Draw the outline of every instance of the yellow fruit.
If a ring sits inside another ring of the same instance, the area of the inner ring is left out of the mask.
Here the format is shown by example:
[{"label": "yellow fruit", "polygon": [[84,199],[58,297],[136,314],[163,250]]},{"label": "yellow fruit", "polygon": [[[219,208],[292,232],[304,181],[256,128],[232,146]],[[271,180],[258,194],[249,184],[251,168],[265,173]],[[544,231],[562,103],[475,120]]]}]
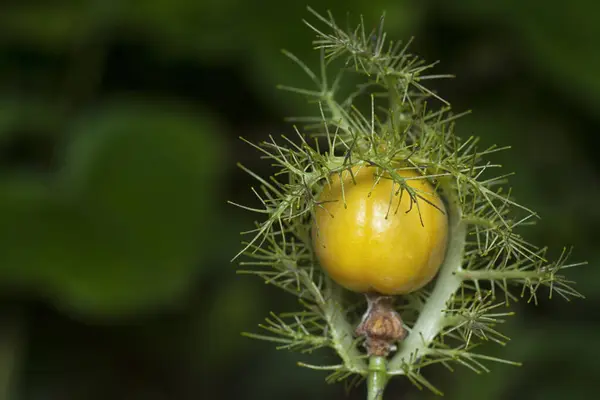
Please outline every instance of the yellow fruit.
[{"label": "yellow fruit", "polygon": [[[390,207],[393,180],[384,178],[373,188],[376,177],[376,168],[372,167],[354,168],[355,184],[349,172],[344,172],[343,181],[346,209],[342,195],[342,186],[338,175],[331,177],[331,185],[325,185],[319,197],[321,205],[317,207],[312,232],[314,246],[319,262],[333,280],[350,290],[358,292],[376,292],[388,295],[406,294],[421,288],[433,279],[444,259],[448,236],[448,222],[443,202],[426,179],[409,179],[406,183],[436,207],[419,198],[417,207],[405,190],[398,194],[399,186],[394,184],[394,196]],[[419,177],[417,172],[397,170],[401,176],[407,178]]]}]

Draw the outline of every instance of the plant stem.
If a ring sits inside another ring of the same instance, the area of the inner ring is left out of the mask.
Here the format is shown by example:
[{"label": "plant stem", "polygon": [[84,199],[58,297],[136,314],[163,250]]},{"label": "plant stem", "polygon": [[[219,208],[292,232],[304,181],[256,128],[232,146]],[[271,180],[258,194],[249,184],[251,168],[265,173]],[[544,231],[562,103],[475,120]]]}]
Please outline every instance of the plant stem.
[{"label": "plant stem", "polygon": [[383,394],[389,378],[387,371],[387,361],[385,357],[377,356],[371,356],[369,362],[369,373],[367,379],[367,387],[368,391],[367,400],[383,400]]},{"label": "plant stem", "polygon": [[440,179],[440,184],[447,196],[450,227],[450,241],[445,261],[440,269],[435,286],[427,302],[409,336],[400,346],[398,353],[391,359],[389,367],[392,374],[406,374],[402,366],[413,357],[420,356],[426,353],[427,349],[443,327],[445,322],[447,302],[459,288],[463,279],[455,274],[462,267],[466,235],[466,227],[462,220],[461,210],[453,183],[449,178]]},{"label": "plant stem", "polygon": [[390,120],[392,128],[399,132],[403,131],[404,127],[401,126],[401,121],[403,117],[402,112],[402,107],[404,104],[404,100],[399,92],[398,83],[398,78],[394,76],[386,76],[385,80],[389,88],[388,92],[390,101],[390,105],[389,107],[391,111]]},{"label": "plant stem", "polygon": [[338,103],[333,99],[333,95],[330,93],[325,96],[325,103],[330,111],[331,113],[331,118],[334,122],[337,125],[344,131],[351,134],[351,130],[350,125],[345,117],[342,109]]},{"label": "plant stem", "polygon": [[[465,280],[480,281],[478,280],[485,281],[485,280],[492,281],[498,281],[509,280],[513,281],[524,280],[532,280],[539,279],[544,274],[536,270],[526,270],[526,271],[517,269],[503,270],[496,270],[492,269],[484,270],[469,270],[460,268],[456,273],[456,275]],[[547,274],[550,275],[552,271],[548,271]]]},{"label": "plant stem", "polygon": [[329,327],[332,340],[335,349],[342,359],[347,370],[355,373],[364,374],[366,366],[361,354],[356,347],[353,329],[346,319],[345,314],[339,311],[342,309],[341,302],[341,288],[336,285],[327,278],[326,297],[326,301],[322,308],[326,320]]}]

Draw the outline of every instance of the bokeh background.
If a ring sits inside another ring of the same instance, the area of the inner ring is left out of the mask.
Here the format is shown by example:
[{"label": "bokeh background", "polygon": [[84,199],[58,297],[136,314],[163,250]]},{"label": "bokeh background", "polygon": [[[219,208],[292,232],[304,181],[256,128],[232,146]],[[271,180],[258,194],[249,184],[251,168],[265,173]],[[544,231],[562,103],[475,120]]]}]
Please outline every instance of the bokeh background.
[{"label": "bokeh background", "polygon": [[[275,84],[308,85],[307,79],[279,50],[286,47],[314,67],[319,55],[311,49],[312,35],[300,20],[309,17],[304,1],[190,0],[3,0],[0,4],[0,399],[45,400],[329,399],[364,398],[364,387],[347,395],[342,387],[325,385],[322,374],[297,368],[295,362],[312,358],[275,350],[272,345],[241,338],[240,331],[252,331],[268,312],[294,309],[294,300],[250,277],[238,276],[229,260],[239,250],[239,232],[251,227],[253,216],[225,204],[227,199],[249,200],[249,178],[234,167],[238,161],[263,173],[269,172],[256,153],[236,138],[241,135],[252,140],[292,131],[282,118],[317,111],[302,98],[276,91]],[[457,74],[457,79],[436,83],[435,88],[459,110],[474,110],[456,126],[461,135],[481,135],[483,143],[514,146],[497,159],[516,174],[512,181],[517,199],[540,212],[543,221],[527,233],[533,242],[550,246],[556,256],[564,245],[575,245],[574,260],[589,260],[589,266],[568,271],[588,299],[569,303],[557,298],[537,305],[516,304],[517,314],[502,329],[514,339],[507,347],[486,349],[489,353],[525,362],[521,368],[492,364],[490,374],[476,375],[468,371],[431,368],[426,375],[452,399],[587,399],[597,395],[600,360],[599,177],[598,137],[600,129],[600,5],[597,1],[498,0],[479,1],[322,0],[311,3],[320,12],[331,9],[342,21],[347,11],[375,26],[382,11],[387,11],[387,30],[394,39],[416,38],[412,50],[431,61],[442,60],[436,72]],[[435,397],[401,380],[392,383],[386,397],[418,400]]]}]

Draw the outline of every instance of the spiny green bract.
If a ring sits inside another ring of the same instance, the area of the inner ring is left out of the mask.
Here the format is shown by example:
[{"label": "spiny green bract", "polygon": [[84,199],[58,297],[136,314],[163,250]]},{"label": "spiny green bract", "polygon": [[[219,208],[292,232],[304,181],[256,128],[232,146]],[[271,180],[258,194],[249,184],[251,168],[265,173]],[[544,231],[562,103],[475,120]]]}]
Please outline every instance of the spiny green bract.
[{"label": "spiny green bract", "polygon": [[[367,33],[362,20],[352,32],[339,28],[330,13],[327,19],[309,8],[323,28],[304,22],[316,34],[315,47],[321,54],[320,72],[315,73],[288,51],[283,53],[305,71],[316,86],[310,90],[285,86],[281,88],[307,97],[315,103],[316,116],[293,118],[306,125],[303,132],[296,128],[294,137],[273,138],[253,146],[277,168],[272,177],[264,178],[241,166],[259,182],[259,188],[252,188],[262,208],[239,206],[262,215],[254,230],[244,233],[251,236],[236,257],[243,256],[241,272],[255,274],[297,297],[302,307],[300,311],[270,316],[262,326],[265,334],[246,334],[251,337],[273,341],[283,348],[310,352],[321,347],[334,348],[341,360],[338,365],[322,366],[300,365],[330,371],[329,382],[352,377],[349,383],[355,383],[370,374],[361,345],[353,333],[362,304],[350,304],[343,290],[328,278],[317,265],[310,240],[310,226],[320,189],[335,174],[350,173],[353,166],[375,166],[382,179],[393,179],[394,185],[390,198],[390,208],[400,192],[407,191],[417,208],[424,199],[410,187],[396,171],[401,166],[419,171],[423,178],[434,182],[447,204],[451,231],[448,253],[435,282],[422,290],[404,297],[398,307],[411,333],[388,362],[387,375],[405,375],[415,384],[439,392],[421,374],[422,367],[436,363],[457,363],[477,371],[485,370],[484,361],[509,362],[471,352],[477,341],[504,343],[508,339],[495,329],[509,313],[496,310],[518,296],[536,300],[537,288],[544,286],[565,298],[582,297],[561,274],[562,270],[579,264],[567,264],[567,251],[555,262],[546,261],[545,251],[527,242],[514,230],[537,219],[534,212],[514,201],[505,186],[507,175],[491,176],[489,172],[498,166],[484,160],[487,155],[506,148],[491,147],[481,150],[475,137],[461,139],[454,134],[454,124],[459,115],[454,115],[448,103],[424,85],[427,80],[449,76],[429,74],[433,66],[408,52],[408,44],[388,41],[383,30],[383,16],[377,29]],[[365,80],[346,98],[338,99],[344,73],[359,73]],[[354,104],[366,97],[371,108],[362,112]],[[441,109],[432,109],[430,101],[441,103]],[[513,284],[522,286],[522,290],[510,292]],[[331,80],[327,70],[337,69]]]}]

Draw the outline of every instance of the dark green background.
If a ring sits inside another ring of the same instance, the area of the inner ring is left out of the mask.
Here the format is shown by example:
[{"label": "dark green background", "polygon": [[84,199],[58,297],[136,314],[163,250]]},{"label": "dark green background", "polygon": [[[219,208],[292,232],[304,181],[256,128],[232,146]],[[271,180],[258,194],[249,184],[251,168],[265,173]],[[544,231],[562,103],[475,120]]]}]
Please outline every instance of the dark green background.
[{"label": "dark green background", "polygon": [[[317,112],[302,99],[275,90],[276,83],[304,86],[310,83],[279,50],[285,47],[315,66],[319,54],[311,50],[312,35],[300,20],[310,17],[302,1],[191,0],[3,0],[0,9],[0,398],[32,400],[161,399],[340,399],[346,396],[341,386],[326,386],[320,373],[296,368],[295,361],[311,361],[312,357],[276,351],[271,345],[242,338],[238,332],[252,330],[269,311],[294,310],[294,300],[250,277],[238,277],[229,261],[239,248],[238,232],[250,228],[253,216],[226,205],[225,200],[249,201],[249,178],[233,167],[239,161],[266,174],[256,152],[236,139],[240,134],[253,140],[292,130],[282,122],[284,116]],[[584,399],[597,397],[600,345],[599,206],[597,137],[600,133],[600,2],[589,0],[558,2],[535,0],[458,1],[330,0],[311,4],[320,12],[330,8],[342,22],[347,11],[375,26],[382,11],[387,10],[387,30],[394,39],[416,38],[412,49],[430,61],[442,60],[435,72],[456,74],[458,78],[434,86],[460,111],[471,108],[474,113],[458,122],[460,135],[481,135],[484,144],[512,145],[514,149],[495,158],[517,174],[512,181],[517,199],[540,212],[543,221],[528,231],[531,241],[550,246],[556,256],[564,245],[575,245],[574,259],[590,261],[588,266],[568,271],[588,299],[566,303],[559,298],[534,305],[516,304],[517,315],[502,329],[514,339],[506,348],[485,348],[487,352],[525,362],[521,368],[492,364],[492,373],[481,376],[459,369],[453,373],[433,367],[426,374],[453,399]],[[391,385],[387,398],[420,399],[433,397],[400,379]],[[351,399],[365,398],[361,387],[350,394]]]}]

